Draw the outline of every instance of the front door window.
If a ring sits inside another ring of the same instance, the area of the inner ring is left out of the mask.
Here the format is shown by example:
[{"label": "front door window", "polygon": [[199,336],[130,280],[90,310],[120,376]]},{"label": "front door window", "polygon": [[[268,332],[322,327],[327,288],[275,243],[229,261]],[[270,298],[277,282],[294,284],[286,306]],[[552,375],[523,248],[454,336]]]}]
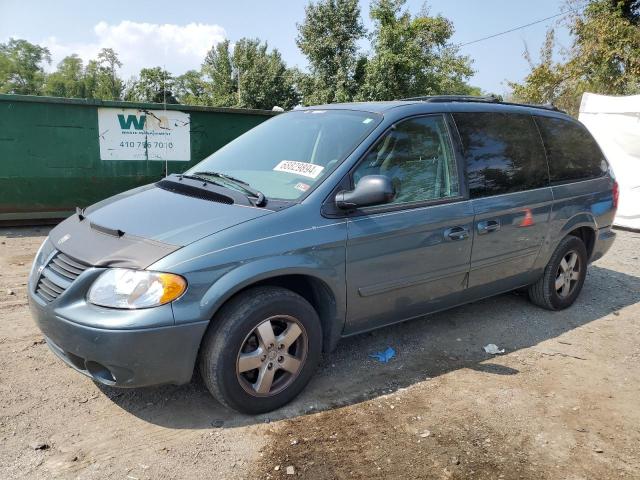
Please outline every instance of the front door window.
[{"label": "front door window", "polygon": [[456,165],[446,125],[442,116],[437,115],[407,120],[399,124],[385,135],[367,155],[363,161],[356,169],[353,176],[355,185],[365,175],[386,175],[391,179],[396,189],[396,197],[392,203],[397,204],[421,202],[459,196],[460,192]]}]

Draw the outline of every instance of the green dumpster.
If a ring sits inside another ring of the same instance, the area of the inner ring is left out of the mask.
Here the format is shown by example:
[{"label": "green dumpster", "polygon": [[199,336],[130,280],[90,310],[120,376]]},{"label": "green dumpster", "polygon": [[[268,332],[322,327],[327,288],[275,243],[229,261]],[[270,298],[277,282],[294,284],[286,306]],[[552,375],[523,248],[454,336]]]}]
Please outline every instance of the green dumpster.
[{"label": "green dumpster", "polygon": [[0,95],[0,223],[64,218],[74,211],[76,206],[84,207],[122,191],[156,181],[168,173],[182,172],[238,136],[272,116],[269,111],[139,103],[13,95]]}]

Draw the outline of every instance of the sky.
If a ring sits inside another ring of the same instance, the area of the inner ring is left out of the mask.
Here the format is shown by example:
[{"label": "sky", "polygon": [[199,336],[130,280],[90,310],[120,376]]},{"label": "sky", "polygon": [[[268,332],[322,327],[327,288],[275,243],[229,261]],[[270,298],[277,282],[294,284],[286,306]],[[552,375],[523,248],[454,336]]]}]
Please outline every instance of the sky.
[{"label": "sky", "polygon": [[[296,24],[303,20],[306,0],[233,0],[229,1],[201,0],[108,1],[72,0],[0,0],[0,43],[12,37],[20,38],[49,47],[52,54],[52,64],[46,69],[51,70],[66,55],[77,52],[86,62],[104,47],[115,48],[124,64],[120,74],[126,79],[144,67],[163,66],[176,76],[190,69],[198,69],[211,45],[227,38],[232,42],[244,37],[260,38],[279,50],[287,64],[305,69],[308,63],[294,42],[297,34]],[[554,19],[509,34],[463,47],[459,52],[472,58],[475,73],[469,83],[488,92],[503,94],[509,92],[507,81],[520,81],[527,75],[529,67],[522,54],[527,44],[535,60],[549,26],[556,26],[558,47],[569,47],[571,39],[565,26]],[[545,18],[560,12],[566,0],[429,0],[427,4],[432,14],[442,14],[453,22],[456,31],[451,42],[461,44]],[[371,31],[372,25],[368,16],[369,0],[360,0],[362,15],[366,27]],[[425,2],[421,0],[408,0],[406,6],[412,13],[417,13]],[[363,41],[362,48],[366,52],[370,46]]]}]

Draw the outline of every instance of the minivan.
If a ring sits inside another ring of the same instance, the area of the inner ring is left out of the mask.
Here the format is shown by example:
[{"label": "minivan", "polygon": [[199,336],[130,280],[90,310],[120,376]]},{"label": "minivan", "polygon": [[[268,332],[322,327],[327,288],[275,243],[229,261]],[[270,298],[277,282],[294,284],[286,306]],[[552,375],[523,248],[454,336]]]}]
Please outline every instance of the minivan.
[{"label": "minivan", "polygon": [[52,351],[74,369],[107,386],[126,387],[188,383],[197,365],[207,388],[223,405],[250,415],[273,410],[292,400],[307,385],[323,353],[332,351],[340,339],[509,291],[526,289],[532,303],[554,311],[571,306],[580,293],[589,263],[605,255],[616,236],[611,227],[618,201],[618,187],[602,151],[581,123],[552,107],[511,104],[489,97],[432,96],[399,101],[314,106],[276,115],[223,147],[189,170],[115,196],[78,212],[54,228],[36,255],[29,281],[30,308]]}]

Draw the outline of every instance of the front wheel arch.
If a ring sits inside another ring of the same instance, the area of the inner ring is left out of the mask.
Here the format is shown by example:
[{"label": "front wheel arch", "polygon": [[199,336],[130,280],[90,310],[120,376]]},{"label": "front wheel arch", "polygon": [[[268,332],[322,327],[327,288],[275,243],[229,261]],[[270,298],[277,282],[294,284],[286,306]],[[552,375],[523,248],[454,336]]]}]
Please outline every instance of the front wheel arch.
[{"label": "front wheel arch", "polygon": [[334,350],[341,336],[346,316],[344,300],[340,291],[336,291],[330,287],[328,282],[312,273],[317,273],[316,269],[298,268],[292,267],[263,273],[255,276],[245,276],[241,269],[233,270],[217,281],[211,288],[201,303],[209,306],[204,315],[214,321],[216,313],[225,305],[238,295],[249,289],[260,286],[273,286],[287,289],[301,296],[313,306],[319,316],[322,330],[322,337],[323,351],[328,352]]}]

